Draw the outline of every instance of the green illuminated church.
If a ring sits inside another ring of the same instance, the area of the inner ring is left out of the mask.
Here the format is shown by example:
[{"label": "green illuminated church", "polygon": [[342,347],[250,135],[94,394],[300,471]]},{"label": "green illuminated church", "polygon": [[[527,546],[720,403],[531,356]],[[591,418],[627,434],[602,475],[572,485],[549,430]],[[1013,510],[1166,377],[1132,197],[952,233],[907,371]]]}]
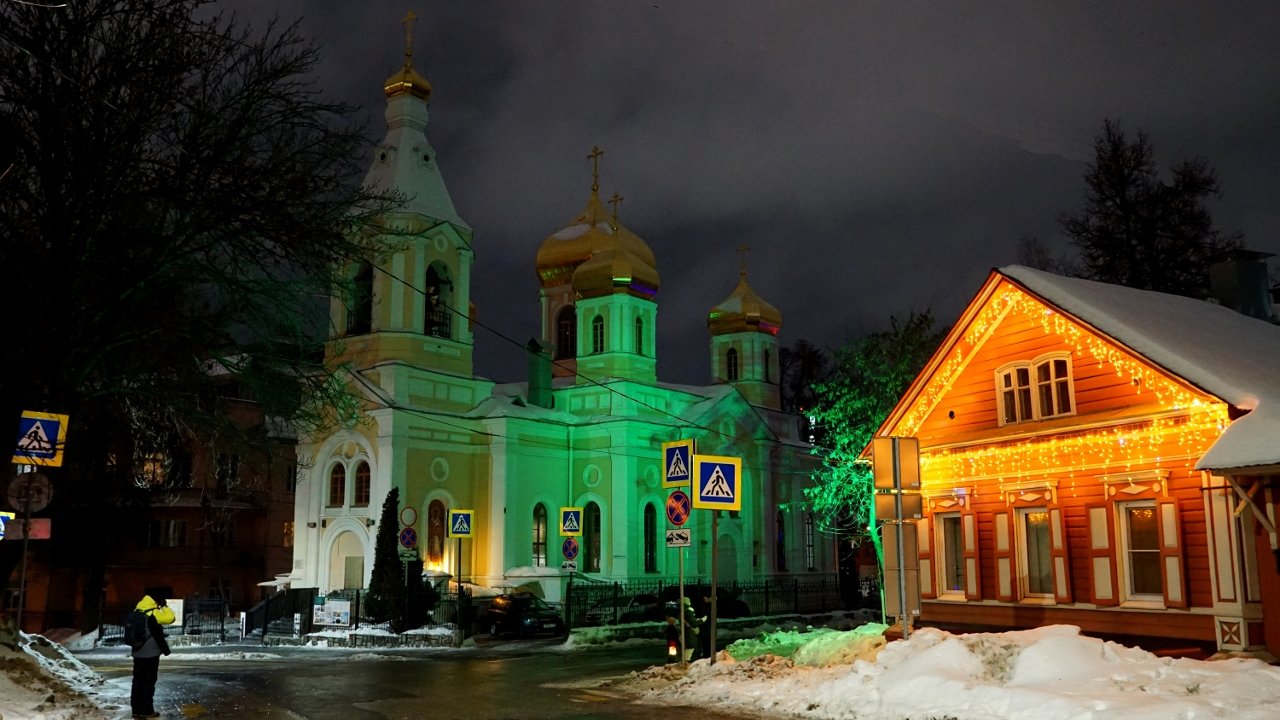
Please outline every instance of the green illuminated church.
[{"label": "green illuminated church", "polygon": [[[415,553],[426,570],[444,571],[485,586],[506,587],[539,581],[548,599],[559,598],[571,570],[562,568],[559,508],[582,506],[583,531],[576,572],[600,580],[675,578],[679,550],[666,548],[661,443],[694,437],[700,453],[743,458],[742,510],[718,518],[720,581],[834,572],[834,549],[799,503],[812,463],[801,417],[780,411],[778,353],[782,314],[752,291],[743,269],[734,291],[708,313],[710,385],[692,386],[664,383],[657,378],[658,262],[647,243],[625,227],[599,197],[599,150],[592,151],[593,181],[585,206],[570,223],[541,240],[533,266],[542,289],[527,305],[541,314],[541,337],[528,343],[529,374],[518,382],[500,383],[474,375],[471,276],[476,250],[485,247],[453,205],[426,133],[431,85],[413,68],[410,49],[403,65],[385,84],[387,134],[374,153],[365,184],[402,193],[407,202],[381,222],[386,257],[350,269],[354,296],[331,302],[332,336],[326,344],[326,358],[363,402],[362,420],[342,430],[300,440],[292,583],[327,590],[367,586],[382,500],[393,486],[400,490],[402,524],[417,531]],[[710,511],[694,511],[685,565],[688,576],[707,579],[711,568]],[[474,536],[459,543],[446,538],[445,517],[449,508],[474,510]]]}]

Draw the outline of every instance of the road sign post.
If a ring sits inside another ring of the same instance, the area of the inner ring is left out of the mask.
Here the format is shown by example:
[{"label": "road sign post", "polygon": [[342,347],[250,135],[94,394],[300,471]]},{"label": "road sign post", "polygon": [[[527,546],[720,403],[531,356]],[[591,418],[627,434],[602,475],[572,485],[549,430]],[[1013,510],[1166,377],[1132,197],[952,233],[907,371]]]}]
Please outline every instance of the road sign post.
[{"label": "road sign post", "polygon": [[[742,458],[705,455],[694,455],[693,460],[693,472],[694,492],[692,507],[701,509],[741,511]],[[711,546],[710,611],[709,618],[710,664],[715,665],[718,600],[718,512],[713,512],[711,520]]]},{"label": "road sign post", "polygon": [[458,509],[450,508],[447,513],[448,521],[448,535],[456,539],[456,580],[459,592],[461,592],[462,574],[462,539],[474,537],[474,511],[469,509]]},{"label": "road sign post", "polygon": [[907,576],[918,572],[918,555],[915,548],[915,525],[910,525],[904,514],[904,500],[918,516],[920,506],[919,491],[919,440],[913,437],[893,437],[881,436],[872,439],[873,478],[875,490],[892,492],[893,501],[893,519],[884,521],[884,528],[894,527],[892,553],[895,557],[892,570],[886,556],[885,579],[896,573],[896,607],[903,639],[909,639],[912,611],[920,606],[917,598],[913,604],[911,590],[918,595],[918,579]]}]

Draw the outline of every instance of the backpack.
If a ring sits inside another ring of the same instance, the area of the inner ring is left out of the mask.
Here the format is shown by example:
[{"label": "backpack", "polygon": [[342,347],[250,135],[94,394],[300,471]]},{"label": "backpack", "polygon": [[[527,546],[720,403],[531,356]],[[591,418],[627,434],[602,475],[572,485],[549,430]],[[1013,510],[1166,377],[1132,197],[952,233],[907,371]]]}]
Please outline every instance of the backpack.
[{"label": "backpack", "polygon": [[124,643],[135,651],[141,648],[147,640],[149,635],[149,629],[147,625],[147,615],[135,609],[128,614],[124,621]]}]

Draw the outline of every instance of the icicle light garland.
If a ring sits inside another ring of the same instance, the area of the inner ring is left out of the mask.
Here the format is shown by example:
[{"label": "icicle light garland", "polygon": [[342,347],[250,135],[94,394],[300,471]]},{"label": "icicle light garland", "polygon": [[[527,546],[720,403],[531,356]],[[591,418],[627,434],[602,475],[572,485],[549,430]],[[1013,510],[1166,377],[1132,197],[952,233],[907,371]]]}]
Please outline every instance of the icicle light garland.
[{"label": "icicle light garland", "polygon": [[925,451],[921,454],[921,474],[924,485],[953,483],[956,479],[996,478],[1010,480],[1092,467],[1132,469],[1178,465],[1190,467],[1192,457],[1162,457],[1171,447],[1187,448],[1191,452],[1200,453],[1219,437],[1228,422],[1226,405],[1200,407],[1185,415],[1037,439],[1019,440],[1006,444],[949,450]]},{"label": "icicle light garland", "polygon": [[[1161,457],[1175,446],[1197,454],[1214,442],[1229,423],[1225,403],[1206,403],[1201,396],[1008,283],[1001,286],[965,330],[950,356],[942,362],[892,434],[913,436],[966,365],[969,357],[1001,321],[1011,314],[1021,314],[1070,346],[1078,362],[1095,361],[1099,368],[1111,367],[1118,377],[1126,379],[1137,393],[1150,392],[1160,406],[1186,414],[1038,438],[1024,438],[979,447],[922,451],[921,472],[925,485],[947,485],[960,479],[996,478],[1000,483],[1052,473],[1061,474],[1088,468],[1189,467],[1194,459],[1189,456]],[[1074,494],[1074,475],[1070,484]]]},{"label": "icicle light garland", "polygon": [[971,323],[949,358],[941,364],[893,434],[900,436],[913,436],[967,363],[967,357],[984,337],[1009,313],[1020,313],[1039,323],[1046,334],[1056,335],[1073,348],[1073,355],[1080,358],[1092,357],[1100,369],[1110,364],[1117,376],[1127,378],[1138,392],[1152,392],[1159,403],[1171,409],[1188,409],[1201,407],[1205,404],[1196,393],[1176,383],[1141,360],[1096,336],[1070,319],[1054,311],[1012,285],[1003,284]]}]

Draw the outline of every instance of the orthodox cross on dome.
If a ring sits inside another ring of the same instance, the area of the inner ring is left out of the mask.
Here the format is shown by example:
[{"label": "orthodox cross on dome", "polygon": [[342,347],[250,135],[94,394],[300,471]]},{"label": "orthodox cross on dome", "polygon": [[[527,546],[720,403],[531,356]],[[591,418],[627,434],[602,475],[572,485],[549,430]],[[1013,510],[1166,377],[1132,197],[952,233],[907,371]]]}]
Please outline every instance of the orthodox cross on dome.
[{"label": "orthodox cross on dome", "polygon": [[618,229],[618,208],[624,198],[615,192],[609,201],[609,202],[612,207],[612,226],[615,231]]},{"label": "orthodox cross on dome", "polygon": [[604,152],[597,146],[593,146],[592,152],[588,155],[588,159],[592,161],[592,173],[593,177],[592,192],[595,193],[599,190],[598,180],[599,176],[599,159],[603,156]]},{"label": "orthodox cross on dome", "polygon": [[409,10],[402,21],[406,31],[405,68],[411,68],[412,48],[412,41],[413,25],[416,20],[417,16],[412,10]]},{"label": "orthodox cross on dome", "polygon": [[741,263],[740,274],[744,279],[747,275],[747,253],[751,248],[745,244],[738,247],[737,251],[740,255],[740,265]]}]

